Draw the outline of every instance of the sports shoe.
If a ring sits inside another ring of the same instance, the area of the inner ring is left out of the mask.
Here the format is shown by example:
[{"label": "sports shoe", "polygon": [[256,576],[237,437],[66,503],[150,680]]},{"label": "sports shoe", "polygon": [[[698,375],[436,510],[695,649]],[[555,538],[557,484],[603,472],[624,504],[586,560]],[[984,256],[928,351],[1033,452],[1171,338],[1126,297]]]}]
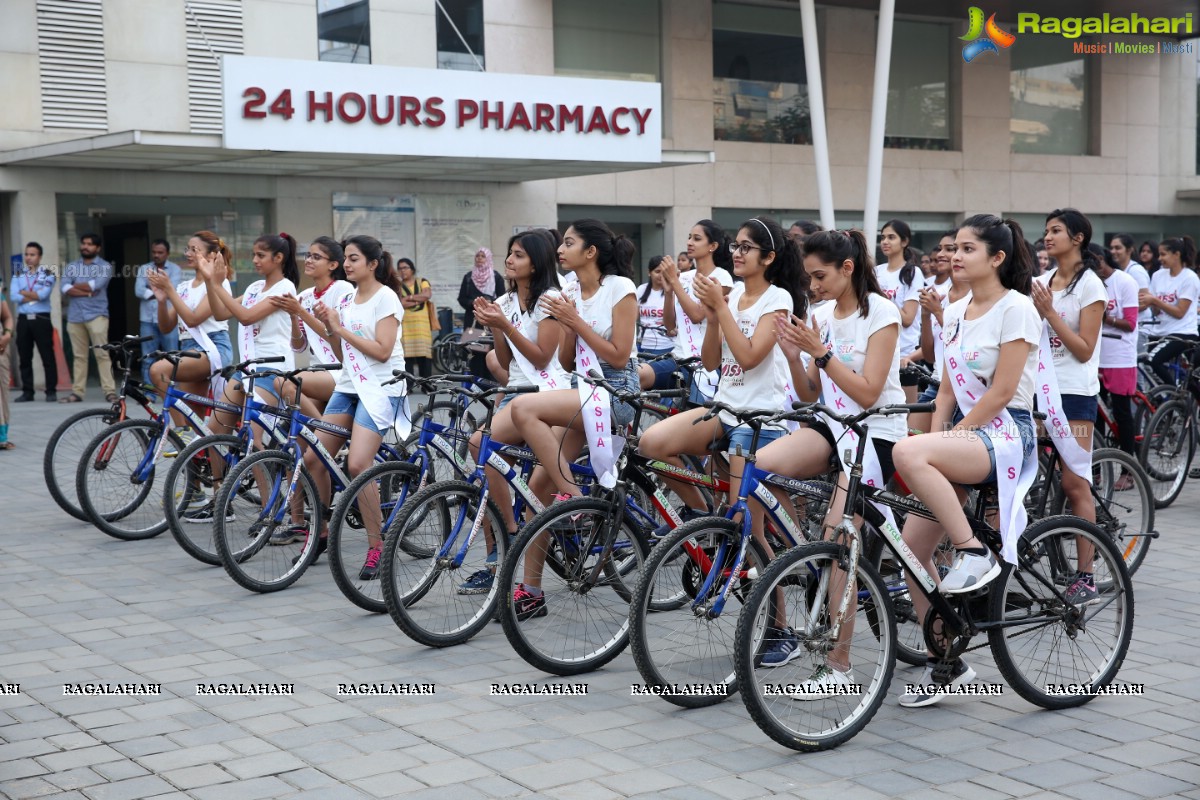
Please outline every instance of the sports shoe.
[{"label": "sports shoe", "polygon": [[494,582],[494,576],[491,570],[487,569],[480,569],[468,577],[457,589],[457,594],[462,595],[477,595],[486,594],[490,592]]},{"label": "sports shoe", "polygon": [[773,668],[782,666],[802,654],[799,645],[799,638],[791,628],[780,629],[772,627],[767,629],[761,648],[760,663],[762,667]]},{"label": "sports shoe", "polygon": [[[677,510],[681,520],[681,524],[691,520],[707,516],[711,516],[713,512],[710,507],[703,510],[694,509],[688,506],[681,506]],[[654,529],[651,533],[651,537],[655,539],[665,538],[676,526],[670,522],[666,522]]]},{"label": "sports shoe", "polygon": [[1094,584],[1094,577],[1077,577],[1065,594],[1066,601],[1072,605],[1079,606],[1094,604],[1100,600],[1100,596]]},{"label": "sports shoe", "polygon": [[167,458],[173,458],[177,456],[180,451],[197,438],[195,431],[187,427],[179,427],[172,429],[183,444],[177,449],[171,445],[169,438],[167,444],[162,455]]},{"label": "sports shoe", "polygon": [[498,553],[496,548],[489,551],[485,560],[485,565],[492,567],[496,566],[498,562]]},{"label": "sports shoe", "polygon": [[35,400],[34,395],[31,393],[27,394],[23,394],[16,398],[12,401],[18,403],[30,402]]},{"label": "sports shoe", "polygon": [[[211,524],[214,520],[214,513],[215,501],[210,499],[207,502],[195,509],[184,513],[182,517],[183,522],[191,524]],[[234,521],[235,515],[231,508],[226,512],[225,521],[230,522]]]},{"label": "sports shoe", "polygon": [[940,591],[944,594],[953,594],[969,592],[981,588],[999,575],[1002,569],[990,552],[982,556],[970,553],[957,552],[953,565],[940,584]]},{"label": "sports shoe", "polygon": [[364,564],[358,576],[358,579],[364,581],[374,580],[377,576],[379,568],[379,564],[382,554],[382,548],[378,547],[372,547],[368,551]]},{"label": "sports shoe", "polygon": [[939,702],[945,694],[945,688],[969,684],[975,680],[976,672],[963,659],[959,658],[949,666],[937,661],[927,661],[920,682],[914,685],[906,684],[904,690],[899,697],[899,705],[910,708],[928,706]]},{"label": "sports shoe", "polygon": [[815,669],[810,677],[798,686],[792,695],[792,699],[798,701],[818,700],[832,697],[856,695],[861,694],[861,687],[856,688],[850,674],[833,668],[825,664],[821,664]]},{"label": "sports shoe", "polygon": [[546,600],[544,593],[539,592],[535,594],[522,583],[519,583],[513,592],[513,603],[519,621],[523,621],[536,617],[542,617],[547,615]]},{"label": "sports shoe", "polygon": [[291,544],[295,542],[303,542],[307,538],[308,530],[306,526],[302,525],[291,525],[285,528],[278,528],[270,535],[269,544],[273,546],[279,546]]}]

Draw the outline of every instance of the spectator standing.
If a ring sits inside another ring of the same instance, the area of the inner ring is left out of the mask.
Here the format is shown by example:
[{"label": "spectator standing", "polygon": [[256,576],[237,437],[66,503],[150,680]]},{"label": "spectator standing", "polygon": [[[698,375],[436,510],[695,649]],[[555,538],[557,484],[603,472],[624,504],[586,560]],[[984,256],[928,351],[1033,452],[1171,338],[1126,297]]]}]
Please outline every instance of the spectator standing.
[{"label": "spectator standing", "polygon": [[[475,255],[473,268],[464,276],[457,299],[460,305],[464,309],[463,322],[464,331],[475,328],[474,307],[475,301],[480,297],[493,301],[505,292],[503,277],[494,269],[492,252],[487,247],[478,249]],[[478,377],[489,379],[493,378],[486,362],[486,353],[472,350],[468,362],[469,371]]]},{"label": "spectator standing", "polygon": [[18,304],[16,333],[22,393],[14,402],[26,402],[34,400],[33,353],[36,344],[45,374],[46,402],[57,402],[58,371],[54,348],[54,331],[51,316],[50,296],[57,279],[54,271],[40,266],[44,248],[37,242],[29,242],[24,249],[24,271],[12,277],[12,294]]},{"label": "spectator standing", "polygon": [[[59,402],[73,403],[83,401],[86,392],[89,346],[105,344],[108,340],[109,310],[107,288],[113,273],[112,265],[99,255],[102,244],[101,236],[90,232],[80,236],[80,258],[68,264],[63,272],[62,294],[69,299],[67,327],[73,350],[72,392]],[[109,353],[98,349],[95,354],[101,387],[106,399],[111,402],[117,398]]]},{"label": "spectator standing", "polygon": [[139,300],[139,315],[140,333],[141,337],[154,336],[154,340],[141,342],[143,383],[150,384],[150,361],[149,354],[157,350],[169,351],[178,350],[179,339],[178,330],[174,327],[167,333],[163,333],[158,323],[158,309],[159,301],[155,299],[154,290],[149,284],[147,277],[151,271],[164,272],[167,276],[171,286],[179,285],[183,280],[181,267],[168,259],[170,250],[168,242],[164,239],[155,239],[150,247],[151,262],[140,266],[135,283],[135,292]]},{"label": "spectator standing", "polygon": [[427,305],[432,299],[432,287],[428,281],[417,276],[414,262],[408,258],[399,258],[396,263],[400,286],[399,297],[404,310],[401,327],[401,337],[406,362],[412,374],[428,377],[432,376],[432,332],[431,313]]},{"label": "spectator standing", "polygon": [[10,415],[8,397],[11,374],[8,348],[13,338],[13,322],[12,313],[2,286],[0,286],[0,451],[13,449],[12,443],[8,441],[8,431]]}]

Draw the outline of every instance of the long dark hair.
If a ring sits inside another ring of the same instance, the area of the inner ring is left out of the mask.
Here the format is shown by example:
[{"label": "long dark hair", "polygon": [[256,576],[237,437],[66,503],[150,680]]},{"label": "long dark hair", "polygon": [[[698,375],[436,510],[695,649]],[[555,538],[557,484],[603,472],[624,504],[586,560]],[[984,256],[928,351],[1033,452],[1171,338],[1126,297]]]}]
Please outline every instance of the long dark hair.
[{"label": "long dark hair", "polygon": [[378,262],[374,272],[375,279],[380,283],[389,288],[398,295],[400,294],[400,281],[393,267],[393,259],[390,253],[384,249],[379,240],[367,235],[356,235],[347,238],[342,241],[343,250],[353,245],[361,252],[368,263],[374,260]]},{"label": "long dark hair", "polygon": [[1170,252],[1180,255],[1183,267],[1195,269],[1197,253],[1196,245],[1192,237],[1185,235],[1174,237],[1169,237],[1160,242],[1159,247],[1165,248]]},{"label": "long dark hair", "polygon": [[1095,253],[1091,251],[1090,247],[1093,230],[1090,220],[1081,212],[1073,207],[1053,210],[1046,217],[1047,224],[1054,219],[1060,220],[1066,228],[1072,240],[1078,235],[1082,235],[1082,241],[1078,244],[1082,266],[1076,273],[1066,288],[1065,293],[1071,293],[1082,277],[1086,269],[1095,272],[1099,264],[1099,259]]},{"label": "long dark hair", "polygon": [[891,219],[884,223],[880,230],[890,227],[900,238],[909,243],[904,245],[903,252],[905,263],[900,272],[901,282],[905,285],[911,287],[916,277],[917,267],[914,261],[914,253],[911,247],[912,233],[910,226],[904,221],[897,219]]},{"label": "long dark hair", "polygon": [[592,247],[597,248],[597,265],[601,274],[601,278],[610,275],[632,278],[632,263],[636,248],[631,240],[623,234],[614,235],[608,225],[597,219],[585,218],[572,222],[570,226],[580,236],[585,249]]},{"label": "long dark hair", "polygon": [[1145,240],[1139,245],[1138,252],[1139,260],[1141,255],[1141,250],[1147,247],[1150,248],[1152,255],[1150,263],[1140,262],[1147,271],[1147,273],[1152,275],[1159,268],[1160,264],[1158,253],[1159,243],[1151,240]]},{"label": "long dark hair", "polygon": [[654,269],[658,268],[664,259],[663,255],[656,255],[649,260],[647,270],[647,282],[644,290],[638,301],[640,304],[646,302],[650,294],[653,289],[652,284],[652,277],[650,274]]},{"label": "long dark hair", "polygon": [[786,291],[793,299],[794,313],[801,318],[807,317],[809,279],[802,265],[802,259],[798,246],[785,233],[776,220],[765,215],[744,221],[738,230],[747,230],[747,235],[760,249],[761,256],[765,259],[768,253],[775,253],[774,259],[764,272],[764,278],[773,285]]},{"label": "long dark hair", "polygon": [[297,248],[296,240],[289,234],[282,232],[278,234],[264,234],[255,240],[255,245],[262,244],[274,255],[283,255],[282,268],[283,276],[295,285],[299,283],[300,273],[296,258]]},{"label": "long dark hair", "polygon": [[701,227],[707,239],[717,245],[712,257],[715,266],[731,271],[733,266],[732,255],[729,250],[730,238],[719,225],[710,219],[701,219],[694,225]]},{"label": "long dark hair", "polygon": [[1016,290],[1026,295],[1031,294],[1033,263],[1028,249],[1024,244],[1025,238],[1021,227],[1015,220],[1005,219],[989,214],[977,214],[962,222],[960,229],[968,229],[984,243],[989,256],[1001,251],[1005,253],[1005,257],[998,271],[999,280],[1004,288]]},{"label": "long dark hair", "polygon": [[[539,299],[547,289],[558,289],[557,255],[553,237],[549,236],[544,228],[521,232],[511,237],[507,242],[506,254],[511,253],[514,244],[519,244],[529,257],[533,268],[529,285],[529,296],[525,312],[536,308]],[[507,281],[507,290],[516,297],[517,287],[514,281]],[[518,308],[521,300],[517,296]]]},{"label": "long dark hair", "polygon": [[869,314],[869,298],[873,294],[886,299],[875,273],[873,254],[864,234],[860,229],[820,231],[806,237],[803,248],[804,256],[815,255],[823,264],[830,264],[840,267],[847,259],[853,262],[851,281],[856,298],[860,316],[864,318]]},{"label": "long dark hair", "polygon": [[337,265],[331,272],[330,277],[334,280],[346,280],[346,275],[343,264],[344,260],[344,250],[341,244],[332,238],[327,236],[319,236],[313,240],[310,246],[315,245],[319,246],[325,253],[329,261],[333,262]]}]

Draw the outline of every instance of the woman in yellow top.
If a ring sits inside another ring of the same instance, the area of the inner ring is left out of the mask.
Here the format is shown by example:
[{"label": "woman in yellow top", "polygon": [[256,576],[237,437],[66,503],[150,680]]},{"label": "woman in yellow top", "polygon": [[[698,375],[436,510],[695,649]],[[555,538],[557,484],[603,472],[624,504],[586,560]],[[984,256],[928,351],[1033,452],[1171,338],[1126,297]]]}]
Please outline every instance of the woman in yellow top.
[{"label": "woman in yellow top", "polygon": [[432,288],[428,281],[417,277],[414,262],[407,258],[399,258],[397,262],[397,270],[400,280],[400,300],[405,312],[402,322],[401,335],[405,356],[410,372],[425,377],[432,376],[432,331],[429,311],[425,303],[431,302]]}]

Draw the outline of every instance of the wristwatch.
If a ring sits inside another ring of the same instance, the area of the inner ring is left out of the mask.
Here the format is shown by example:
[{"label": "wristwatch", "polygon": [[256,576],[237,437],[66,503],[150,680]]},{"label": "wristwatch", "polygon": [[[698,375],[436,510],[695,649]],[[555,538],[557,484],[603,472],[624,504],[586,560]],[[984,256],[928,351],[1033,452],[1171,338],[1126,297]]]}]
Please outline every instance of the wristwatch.
[{"label": "wristwatch", "polygon": [[815,365],[820,369],[825,369],[833,356],[833,350],[828,350],[824,355],[814,359]]}]

